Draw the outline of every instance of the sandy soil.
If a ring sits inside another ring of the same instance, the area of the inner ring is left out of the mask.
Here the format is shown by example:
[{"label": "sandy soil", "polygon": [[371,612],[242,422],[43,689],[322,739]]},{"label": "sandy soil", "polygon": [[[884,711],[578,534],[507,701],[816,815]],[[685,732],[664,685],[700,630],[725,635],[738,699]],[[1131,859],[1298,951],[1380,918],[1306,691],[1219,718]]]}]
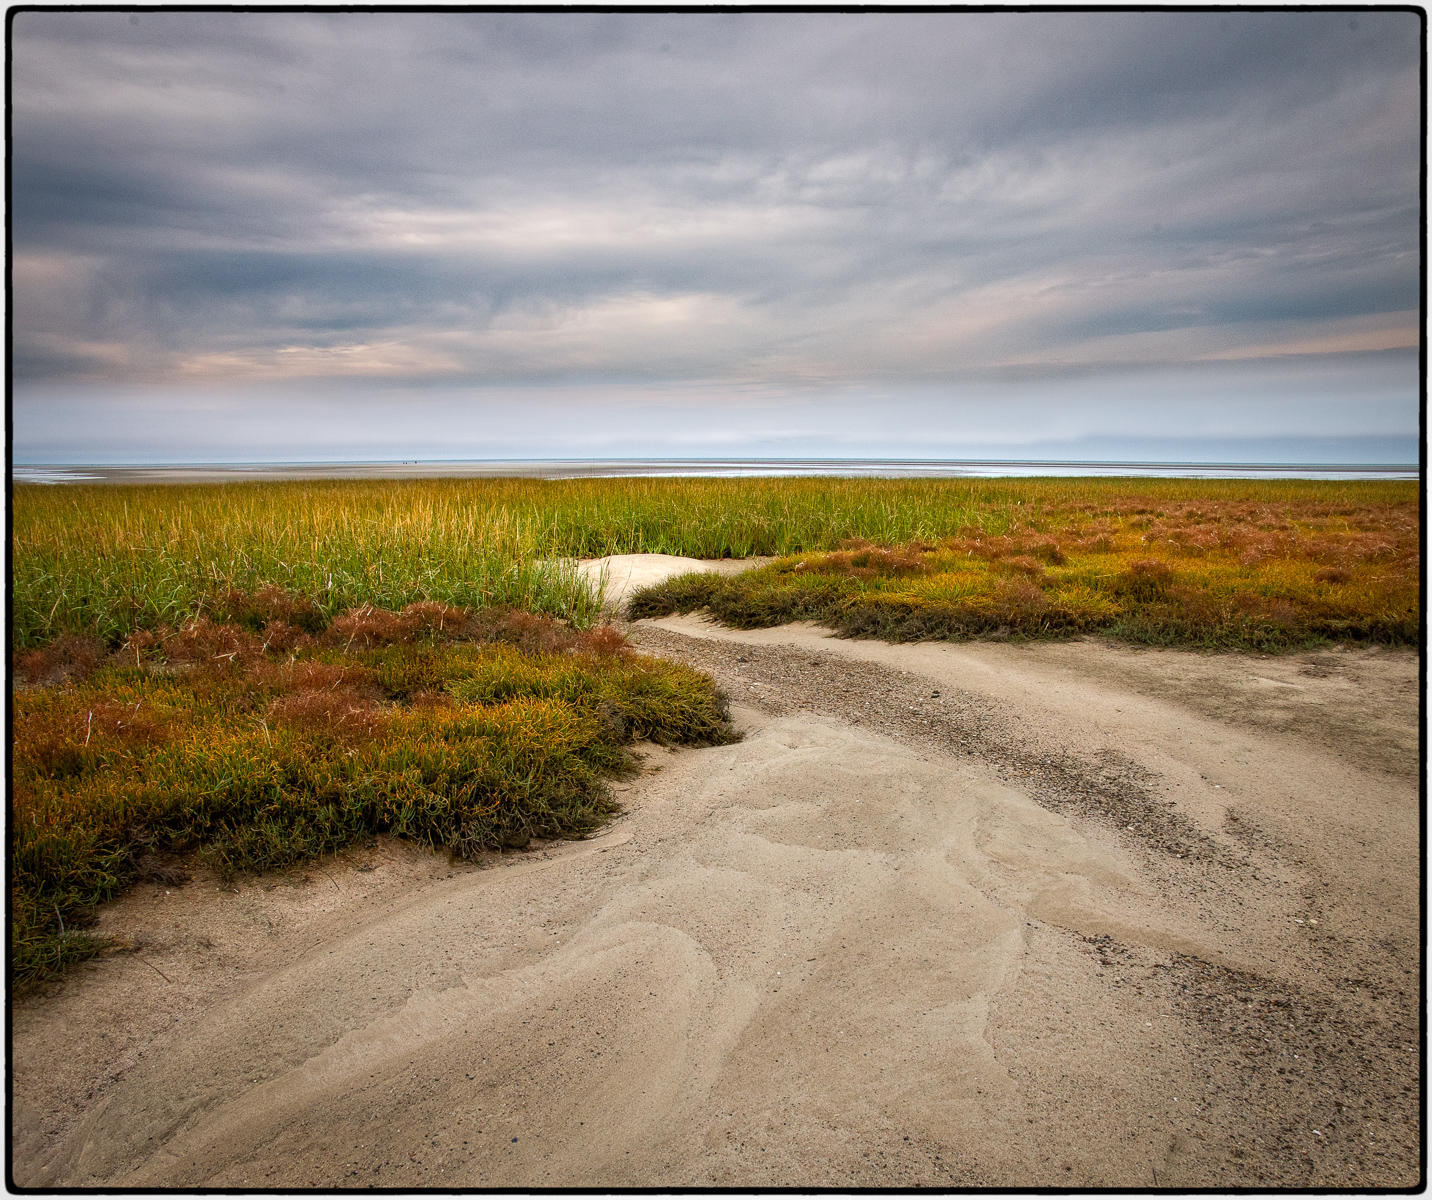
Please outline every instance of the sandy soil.
[{"label": "sandy soil", "polygon": [[691,617],[633,625],[646,649],[709,669],[732,695],[744,742],[704,751],[645,750],[647,772],[621,788],[626,812],[596,838],[462,864],[383,841],[286,877],[142,887],[104,912],[101,926],[132,944],[14,1009],[13,1181],[26,1186],[270,1187],[821,1186],[1413,1187],[1419,1175],[1418,662],[1412,653],[1343,649],[1277,658],[1135,650],[1096,642],[893,646],[833,639],[809,627],[737,633]]},{"label": "sandy soil", "polygon": [[703,571],[733,574],[773,561],[771,557],[754,557],[742,559],[700,559],[678,556],[654,554],[624,554],[576,561],[576,566],[595,585],[602,585],[603,610],[614,613],[619,611],[634,592],[678,574]]}]

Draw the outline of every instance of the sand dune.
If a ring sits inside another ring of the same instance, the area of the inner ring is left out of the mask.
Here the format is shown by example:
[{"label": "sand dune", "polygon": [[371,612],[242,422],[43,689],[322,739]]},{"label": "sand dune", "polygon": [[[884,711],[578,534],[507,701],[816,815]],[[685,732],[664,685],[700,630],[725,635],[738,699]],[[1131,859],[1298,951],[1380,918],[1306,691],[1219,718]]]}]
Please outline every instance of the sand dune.
[{"label": "sand dune", "polygon": [[1125,650],[1100,644],[909,646],[837,641],[809,628],[736,633],[690,617],[636,625],[647,648],[712,670],[735,699],[744,742],[703,751],[646,750],[649,772],[622,788],[626,812],[600,836],[467,866],[384,842],[286,879],[142,889],[106,910],[102,926],[142,944],[79,973],[54,995],[20,1003],[15,1014],[15,1182],[28,1186],[511,1187],[572,1186],[1410,1186],[1417,1178],[1417,957],[1419,953],[1415,655],[1352,650],[1274,659]]}]

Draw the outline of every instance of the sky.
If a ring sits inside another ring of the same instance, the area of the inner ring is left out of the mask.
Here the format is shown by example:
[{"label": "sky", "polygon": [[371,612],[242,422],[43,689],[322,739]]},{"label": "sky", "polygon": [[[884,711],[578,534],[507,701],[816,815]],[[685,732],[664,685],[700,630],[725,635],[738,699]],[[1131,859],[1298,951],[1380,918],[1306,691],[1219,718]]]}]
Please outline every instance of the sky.
[{"label": "sky", "polygon": [[1421,18],[1413,12],[1336,12],[421,13],[23,12],[12,15],[12,457],[19,464],[577,457],[876,457],[1415,463],[1419,453]]}]

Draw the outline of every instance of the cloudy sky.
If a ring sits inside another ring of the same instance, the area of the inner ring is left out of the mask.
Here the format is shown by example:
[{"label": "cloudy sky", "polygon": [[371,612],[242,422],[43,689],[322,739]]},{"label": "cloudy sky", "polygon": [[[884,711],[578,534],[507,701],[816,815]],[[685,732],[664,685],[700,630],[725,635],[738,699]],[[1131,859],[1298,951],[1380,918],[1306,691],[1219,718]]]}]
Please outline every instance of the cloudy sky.
[{"label": "cloudy sky", "polygon": [[873,456],[1416,461],[1418,444],[1420,17],[1407,12],[1230,12],[1205,13],[345,13],[20,12],[12,21],[13,449],[17,463],[612,456]]}]

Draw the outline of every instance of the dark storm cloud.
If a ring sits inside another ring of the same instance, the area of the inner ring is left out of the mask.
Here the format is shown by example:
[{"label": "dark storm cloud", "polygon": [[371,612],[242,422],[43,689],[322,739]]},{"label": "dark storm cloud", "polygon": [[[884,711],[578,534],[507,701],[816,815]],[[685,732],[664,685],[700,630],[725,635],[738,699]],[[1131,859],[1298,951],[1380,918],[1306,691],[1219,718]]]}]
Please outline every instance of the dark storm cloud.
[{"label": "dark storm cloud", "polygon": [[375,379],[483,384],[531,379],[763,381],[797,388],[854,380],[915,384],[1241,357],[1367,352],[1415,343],[1418,305],[1419,23],[1411,13],[1367,12],[761,14],[21,12],[13,23],[14,368],[20,382]]},{"label": "dark storm cloud", "polygon": [[1048,36],[1063,45],[1066,54],[1053,70],[1041,70],[1012,108],[1002,131],[1018,130],[1033,138],[1057,136],[1071,129],[1177,123],[1201,114],[1233,114],[1262,123],[1291,118],[1328,95],[1405,57],[1416,36],[1415,22],[1404,16],[1325,13],[1235,12],[1142,14],[1091,22],[1079,14],[1023,18],[1044,25]]}]

